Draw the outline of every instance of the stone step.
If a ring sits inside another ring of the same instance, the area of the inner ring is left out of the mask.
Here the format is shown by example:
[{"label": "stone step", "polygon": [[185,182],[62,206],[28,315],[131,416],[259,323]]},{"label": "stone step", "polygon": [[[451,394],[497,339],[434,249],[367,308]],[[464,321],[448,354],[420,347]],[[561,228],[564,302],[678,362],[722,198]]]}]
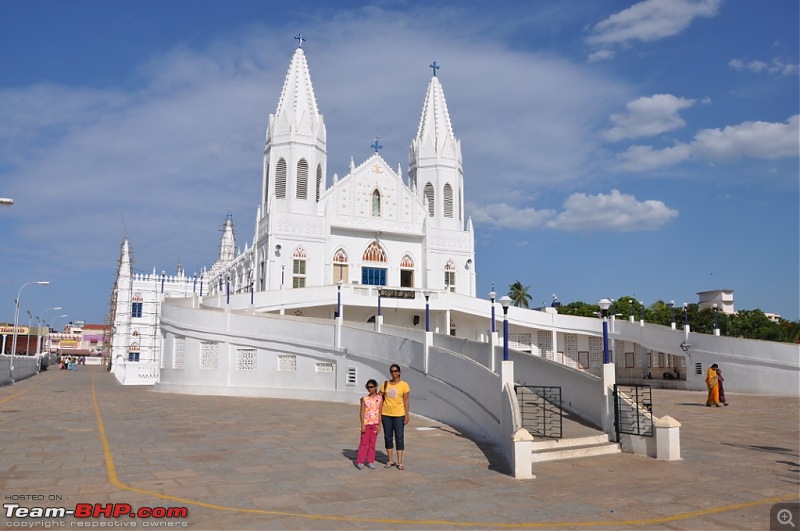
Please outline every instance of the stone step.
[{"label": "stone step", "polygon": [[532,447],[534,452],[545,450],[564,449],[579,446],[601,445],[609,442],[608,436],[602,432],[596,435],[570,438],[555,439],[545,438],[538,438],[534,437],[534,441]]},{"label": "stone step", "polygon": [[[618,443],[609,442],[606,435],[594,437],[585,437],[577,439],[568,439],[557,441],[542,441],[542,446],[536,447],[537,442],[534,442],[534,449],[532,452],[532,463],[581,458],[620,453],[621,449]],[[551,444],[555,442],[560,444]]]}]

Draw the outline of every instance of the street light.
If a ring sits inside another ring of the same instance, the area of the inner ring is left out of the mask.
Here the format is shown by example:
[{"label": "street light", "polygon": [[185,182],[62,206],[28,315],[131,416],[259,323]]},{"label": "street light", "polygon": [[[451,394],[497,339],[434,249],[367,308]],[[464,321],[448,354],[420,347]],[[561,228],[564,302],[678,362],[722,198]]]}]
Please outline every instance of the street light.
[{"label": "street light", "polygon": [[685,331],[688,325],[688,303],[683,303],[683,323],[684,329]]},{"label": "street light", "polygon": [[640,307],[639,316],[640,322],[640,324],[644,325],[645,313],[645,306],[643,301],[639,301]]},{"label": "street light", "polygon": [[231,277],[229,273],[226,278],[226,304],[228,304],[229,306],[230,300],[230,285]]},{"label": "street light", "polygon": [[499,299],[499,303],[500,303],[503,309],[504,317],[504,323],[503,327],[504,331],[503,350],[503,361],[508,361],[509,357],[508,346],[508,342],[509,328],[507,316],[508,309],[512,301],[510,297],[505,295]]},{"label": "street light", "polygon": [[0,205],[5,206],[11,206],[14,204],[14,200],[10,198],[0,198]]},{"label": "street light", "polygon": [[335,316],[335,318],[339,318],[341,315],[341,289],[343,284],[343,280],[339,279],[337,282],[337,310]]},{"label": "street light", "polygon": [[601,310],[603,322],[603,338],[604,360],[604,364],[610,363],[610,360],[608,344],[608,311],[612,303],[609,299],[603,298],[597,303]]},{"label": "street light", "polygon": [[496,292],[492,290],[489,295],[491,302],[491,332],[494,333],[496,332],[495,311],[495,304]]},{"label": "street light", "polygon": [[429,309],[429,298],[432,292],[428,290],[424,290],[423,293],[426,302],[425,307],[425,328],[426,332],[430,332]]},{"label": "street light", "polygon": [[12,344],[12,353],[11,351],[12,358],[16,353],[16,349],[17,343],[19,316],[20,300],[21,294],[24,288],[29,285],[33,284],[44,285],[49,285],[49,281],[32,281],[26,283],[22,285],[18,293],[18,295],[15,301],[15,313],[14,328]]},{"label": "street light", "polygon": [[714,321],[714,335],[718,336],[719,334],[718,319],[718,306],[715,302],[712,306],[713,307]]}]

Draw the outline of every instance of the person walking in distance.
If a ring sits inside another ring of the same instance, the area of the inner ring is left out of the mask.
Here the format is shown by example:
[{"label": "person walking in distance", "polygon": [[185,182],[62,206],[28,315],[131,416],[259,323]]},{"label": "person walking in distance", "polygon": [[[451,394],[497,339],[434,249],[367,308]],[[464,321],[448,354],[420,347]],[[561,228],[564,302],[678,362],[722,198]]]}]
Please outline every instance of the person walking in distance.
[{"label": "person walking in distance", "polygon": [[368,469],[373,469],[375,457],[377,436],[380,431],[381,423],[381,412],[383,397],[377,393],[378,383],[373,379],[369,379],[366,385],[368,395],[361,398],[360,415],[361,432],[359,445],[356,462],[356,468],[361,469],[365,465]]},{"label": "person walking in distance", "polygon": [[409,400],[410,388],[408,384],[401,379],[401,371],[399,365],[393,363],[390,367],[391,380],[383,382],[381,393],[383,397],[382,418],[386,451],[388,458],[385,468],[390,468],[396,465],[393,459],[393,451],[396,442],[397,458],[396,466],[398,470],[404,470],[403,455],[405,447],[404,442],[404,429],[409,421]]}]

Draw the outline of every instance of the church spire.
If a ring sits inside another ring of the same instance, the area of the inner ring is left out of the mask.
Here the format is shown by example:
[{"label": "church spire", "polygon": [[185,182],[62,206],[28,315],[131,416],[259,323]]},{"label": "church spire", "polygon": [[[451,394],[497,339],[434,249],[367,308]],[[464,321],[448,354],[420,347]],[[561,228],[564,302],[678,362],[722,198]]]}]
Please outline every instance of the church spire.
[{"label": "church spire", "polygon": [[219,261],[224,264],[230,263],[234,259],[235,253],[235,240],[233,228],[232,214],[229,212],[226,217],[226,220],[223,227],[223,234],[221,239]]},{"label": "church spire", "polygon": [[287,73],[275,115],[276,120],[284,131],[312,136],[316,129],[317,122],[321,119],[318,109],[306,59],[303,49],[299,46],[294,54]]},{"label": "church spire", "polygon": [[460,142],[454,134],[442,86],[437,75],[439,64],[435,61],[429,66],[434,70],[426,93],[417,134],[411,143],[409,162],[409,181],[421,203],[426,205],[430,226],[443,229],[460,230],[464,229],[463,210],[463,174]]}]

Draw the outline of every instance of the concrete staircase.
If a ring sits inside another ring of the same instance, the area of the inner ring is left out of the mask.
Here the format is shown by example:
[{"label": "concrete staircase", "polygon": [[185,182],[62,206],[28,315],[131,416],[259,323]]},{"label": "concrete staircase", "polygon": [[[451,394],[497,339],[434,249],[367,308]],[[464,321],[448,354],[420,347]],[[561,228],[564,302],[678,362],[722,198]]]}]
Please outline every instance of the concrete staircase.
[{"label": "concrete staircase", "polygon": [[535,439],[533,443],[532,456],[532,463],[542,462],[620,453],[621,451],[618,443],[610,442],[606,434],[595,435],[564,439]]}]

